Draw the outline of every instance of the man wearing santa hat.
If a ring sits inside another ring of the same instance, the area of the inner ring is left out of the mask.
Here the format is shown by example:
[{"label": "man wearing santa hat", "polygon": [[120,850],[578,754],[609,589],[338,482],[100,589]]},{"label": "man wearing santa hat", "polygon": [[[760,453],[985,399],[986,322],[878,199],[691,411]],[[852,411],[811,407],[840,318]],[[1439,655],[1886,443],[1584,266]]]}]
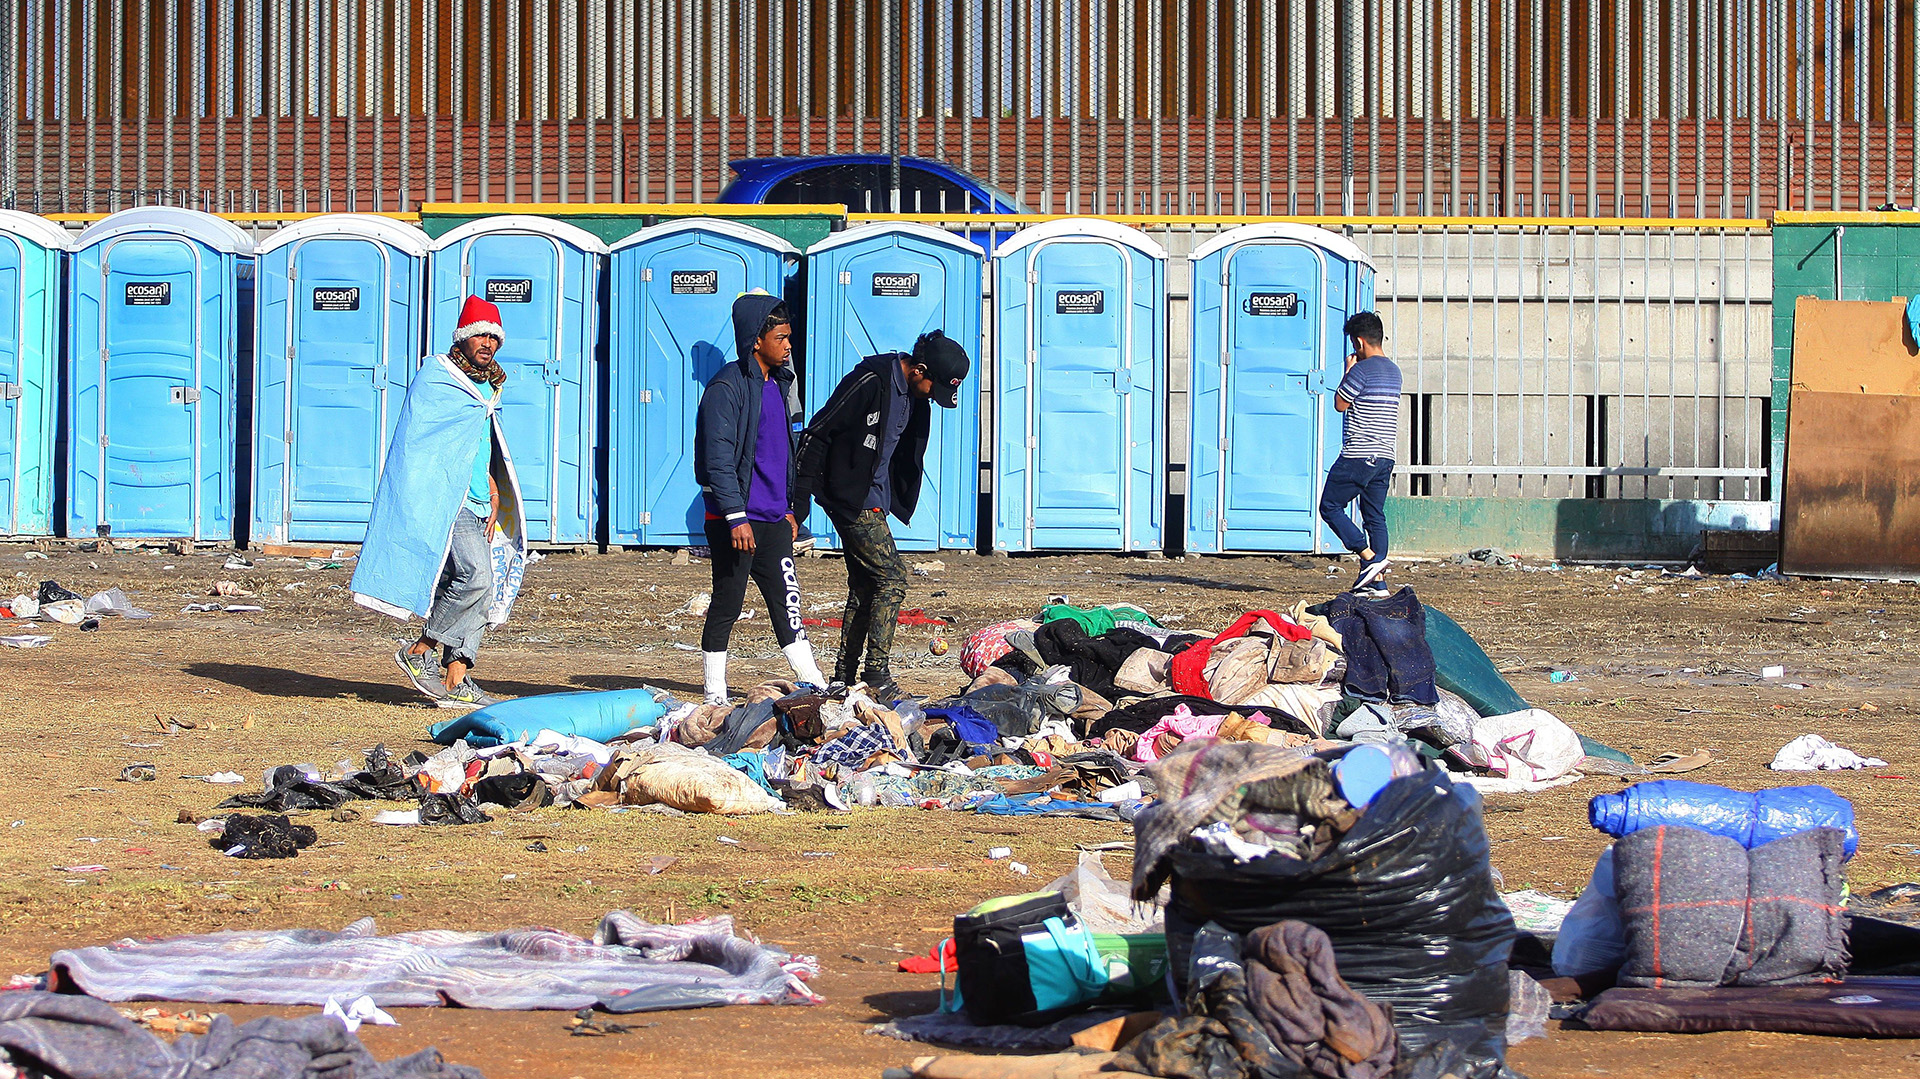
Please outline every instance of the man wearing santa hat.
[{"label": "man wearing santa hat", "polygon": [[519,493],[496,414],[507,374],[495,357],[506,337],[497,305],[470,295],[462,308],[450,354],[428,360],[411,383],[387,458],[353,584],[357,603],[403,618],[424,613],[427,622],[417,640],[393,655],[407,679],[442,708],[481,707],[496,702],[469,677],[486,627],[503,622],[512,597],[496,596],[493,539],[496,529],[513,537],[508,562],[516,574],[524,559],[524,537],[519,535]]}]

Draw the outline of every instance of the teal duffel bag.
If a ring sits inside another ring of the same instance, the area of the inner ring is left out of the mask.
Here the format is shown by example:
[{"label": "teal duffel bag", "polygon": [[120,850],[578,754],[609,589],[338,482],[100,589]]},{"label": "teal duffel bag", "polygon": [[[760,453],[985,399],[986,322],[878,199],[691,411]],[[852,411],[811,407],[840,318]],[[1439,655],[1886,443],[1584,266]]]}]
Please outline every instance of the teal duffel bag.
[{"label": "teal duffel bag", "polygon": [[1093,934],[1080,923],[1058,892],[1040,892],[992,899],[955,919],[956,992],[948,994],[942,980],[942,1009],[965,1012],[975,1024],[1042,1025],[1100,1000],[1109,991],[1109,966],[1098,949]]}]

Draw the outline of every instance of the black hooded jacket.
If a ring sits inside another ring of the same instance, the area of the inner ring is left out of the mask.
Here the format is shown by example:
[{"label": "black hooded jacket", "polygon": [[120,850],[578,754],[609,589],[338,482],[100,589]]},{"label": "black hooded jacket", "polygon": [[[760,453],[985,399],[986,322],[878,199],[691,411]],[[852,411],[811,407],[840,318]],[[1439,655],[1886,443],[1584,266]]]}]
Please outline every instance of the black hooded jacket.
[{"label": "black hooded jacket", "polygon": [[[732,526],[745,520],[747,496],[754,468],[761,413],[762,393],[766,378],[753,354],[759,330],[768,313],[782,301],[778,296],[750,294],[735,302],[733,317],[738,359],[725,365],[708,384],[700,399],[695,425],[694,470],[709,512],[723,518]],[[800,419],[791,364],[773,368],[772,376],[779,384],[790,424]],[[793,502],[795,454],[789,453],[788,498]]]},{"label": "black hooded jacket", "polygon": [[[849,517],[869,508],[861,504],[872,487],[879,460],[879,450],[892,401],[893,368],[912,357],[904,353],[887,353],[866,358],[844,377],[801,435],[795,455],[796,485],[793,489],[793,504],[803,519],[813,499],[833,513]],[[889,464],[892,511],[902,522],[909,522],[920,497],[930,429],[931,404],[927,399],[908,394],[909,416]]]}]

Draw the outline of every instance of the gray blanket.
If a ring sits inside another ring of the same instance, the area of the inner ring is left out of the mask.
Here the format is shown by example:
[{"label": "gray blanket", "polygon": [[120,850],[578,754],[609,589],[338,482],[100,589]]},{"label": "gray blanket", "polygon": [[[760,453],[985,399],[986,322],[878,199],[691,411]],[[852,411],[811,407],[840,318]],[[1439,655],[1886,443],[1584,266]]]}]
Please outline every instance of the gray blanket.
[{"label": "gray blanket", "polygon": [[[1257,795],[1263,782],[1282,780],[1312,766],[1325,774],[1326,764],[1303,749],[1202,737],[1187,740],[1147,769],[1160,799],[1141,810],[1135,819],[1136,849],[1131,891],[1136,900],[1151,901],[1171,871],[1164,865],[1167,855],[1196,829],[1217,821],[1236,819],[1246,808],[1250,789]],[[1330,812],[1346,806],[1342,801],[1336,805],[1306,807],[1313,813]]]},{"label": "gray blanket", "polygon": [[0,995],[0,1059],[28,1074],[58,1079],[218,1079],[484,1079],[477,1069],[446,1063],[435,1048],[380,1063],[336,1017],[314,1015],[295,1019],[263,1017],[237,1027],[225,1016],[214,1017],[204,1037],[183,1036],[171,1044],[126,1019],[106,1003],[91,998],[21,990]]},{"label": "gray blanket", "polygon": [[803,983],[819,972],[811,957],[795,957],[735,935],[730,916],[679,925],[653,925],[621,910],[607,914],[591,942],[548,927],[489,933],[432,930],[379,936],[369,918],[338,932],[307,930],[223,932],[61,951],[52,956],[51,984],[112,1001],[149,1000],[315,1005],[367,995],[382,1007],[449,1005],[498,1010],[576,1009],[597,1004],[619,1011],[766,1003],[805,1003],[819,1000]]},{"label": "gray blanket", "polygon": [[1818,827],[1746,850],[1737,841],[1687,827],[1661,826],[1638,831],[1617,841],[1614,851],[1616,893],[1625,925],[1628,955],[1619,975],[1620,985],[1652,988],[1777,985],[1840,979],[1848,963],[1842,907],[1844,832]]}]

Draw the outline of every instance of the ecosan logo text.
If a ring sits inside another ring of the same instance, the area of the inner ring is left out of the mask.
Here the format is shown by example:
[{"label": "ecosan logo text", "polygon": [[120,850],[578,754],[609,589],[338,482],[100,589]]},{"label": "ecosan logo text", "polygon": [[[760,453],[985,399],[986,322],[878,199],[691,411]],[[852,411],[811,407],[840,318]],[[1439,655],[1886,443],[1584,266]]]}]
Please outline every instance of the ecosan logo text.
[{"label": "ecosan logo text", "polygon": [[332,311],[337,312],[358,311],[360,302],[360,287],[333,287],[331,288],[314,288],[312,295],[312,309],[318,311]]},{"label": "ecosan logo text", "polygon": [[125,303],[134,306],[161,306],[170,304],[171,282],[128,282],[125,286]]},{"label": "ecosan logo text", "polygon": [[489,279],[486,283],[486,299],[495,303],[527,303],[531,301],[532,283],[531,279]]},{"label": "ecosan logo text", "polygon": [[1091,291],[1061,291],[1056,294],[1056,313],[1097,314],[1104,312],[1104,292],[1099,290]]},{"label": "ecosan logo text", "polygon": [[872,275],[871,294],[875,296],[892,297],[918,297],[920,287],[920,273],[876,273]]},{"label": "ecosan logo text", "polygon": [[718,270],[697,270],[673,271],[670,276],[670,286],[672,294],[683,294],[706,295],[717,294]]}]

